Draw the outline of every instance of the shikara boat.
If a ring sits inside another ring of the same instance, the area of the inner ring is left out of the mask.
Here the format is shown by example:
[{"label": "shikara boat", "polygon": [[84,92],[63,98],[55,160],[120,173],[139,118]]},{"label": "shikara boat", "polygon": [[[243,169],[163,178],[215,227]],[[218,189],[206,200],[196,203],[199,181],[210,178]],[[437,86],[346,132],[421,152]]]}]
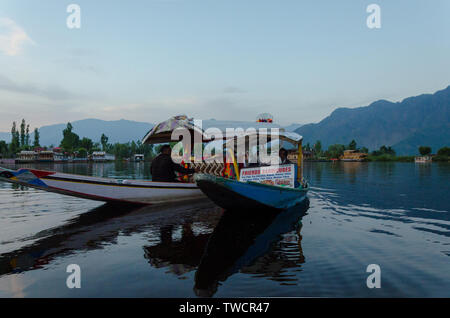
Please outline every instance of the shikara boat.
[{"label": "shikara boat", "polygon": [[204,196],[195,183],[186,183],[156,182],[141,180],[124,180],[86,176],[54,172],[30,169],[20,169],[16,171],[3,168],[0,167],[0,181],[5,181],[46,191],[88,199],[106,202],[123,202],[139,204],[156,204],[200,198]]},{"label": "shikara boat", "polygon": [[[308,189],[308,184],[303,178],[302,138],[299,134],[279,132],[278,138],[298,146],[298,156],[297,167],[293,164],[285,165],[277,165],[239,170],[237,163],[233,162],[235,173],[235,179],[229,178],[224,178],[207,174],[199,174],[195,176],[195,180],[200,189],[213,201],[218,205],[226,209],[235,209],[236,207],[256,210],[265,209],[285,210],[294,206],[302,202],[306,197]],[[247,171],[259,177],[253,180],[249,179],[244,180]],[[281,174],[288,170],[291,173],[281,178],[276,178]],[[237,138],[247,138],[246,133]],[[297,171],[296,177],[293,171]],[[268,175],[265,173],[271,171]]]}]

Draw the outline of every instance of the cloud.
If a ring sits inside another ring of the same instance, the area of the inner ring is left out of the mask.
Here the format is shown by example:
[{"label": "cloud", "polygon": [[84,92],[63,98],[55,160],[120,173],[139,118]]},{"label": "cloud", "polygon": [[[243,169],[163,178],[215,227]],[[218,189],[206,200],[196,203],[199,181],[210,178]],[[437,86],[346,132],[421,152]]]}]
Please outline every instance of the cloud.
[{"label": "cloud", "polygon": [[230,94],[241,93],[245,93],[248,92],[238,87],[232,86],[228,86],[230,87],[226,87],[223,91],[225,93]]},{"label": "cloud", "polygon": [[12,20],[8,18],[0,18],[0,51],[9,56],[15,56],[21,53],[23,45],[28,44],[35,44],[23,29]]},{"label": "cloud", "polygon": [[44,97],[50,100],[67,100],[79,97],[81,96],[73,94],[65,89],[55,85],[50,86],[46,87],[40,87],[33,84],[20,84],[15,82],[4,76],[0,75],[0,90],[2,90],[17,93],[35,95],[39,96]]}]

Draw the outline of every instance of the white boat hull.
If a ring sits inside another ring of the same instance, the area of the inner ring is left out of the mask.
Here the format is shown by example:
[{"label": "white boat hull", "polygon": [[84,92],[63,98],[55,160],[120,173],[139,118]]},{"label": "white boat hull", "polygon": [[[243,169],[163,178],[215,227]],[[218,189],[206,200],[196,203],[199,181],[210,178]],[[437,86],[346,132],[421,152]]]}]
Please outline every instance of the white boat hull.
[{"label": "white boat hull", "polygon": [[0,168],[0,180],[19,184],[44,190],[82,198],[108,202],[116,201],[144,204],[157,204],[187,200],[205,197],[195,183],[186,183],[156,182],[140,180],[124,180],[105,178],[93,177],[29,169],[21,169],[16,171]]}]

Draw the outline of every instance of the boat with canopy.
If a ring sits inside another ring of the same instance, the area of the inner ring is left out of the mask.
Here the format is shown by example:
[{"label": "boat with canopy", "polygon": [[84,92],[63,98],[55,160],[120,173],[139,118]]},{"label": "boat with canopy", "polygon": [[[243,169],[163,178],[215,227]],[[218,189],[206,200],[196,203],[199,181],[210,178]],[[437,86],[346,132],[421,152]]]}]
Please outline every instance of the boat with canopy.
[{"label": "boat with canopy", "polygon": [[[195,182],[205,195],[218,205],[226,209],[242,208],[247,209],[275,209],[280,210],[287,209],[302,202],[306,197],[308,189],[308,183],[304,180],[303,175],[302,136],[292,132],[286,132],[270,122],[260,121],[247,127],[234,123],[242,129],[227,131],[220,122],[207,123],[203,122],[199,124],[183,115],[156,126],[144,137],[143,142],[166,142],[175,130],[181,128],[190,132],[190,135],[194,143],[196,138],[206,143],[216,142],[219,147],[219,151],[230,154],[231,160],[230,164],[233,173],[223,176],[227,165],[226,160],[212,161],[205,163],[203,156],[200,163],[195,162],[190,165],[203,172],[195,175]],[[250,168],[240,168],[237,158],[237,145],[242,144],[247,153],[251,148],[257,148],[258,154],[261,147],[265,147],[282,142],[286,142],[298,148],[298,156],[297,163],[284,165],[275,164]],[[272,134],[271,128],[277,128],[276,134]],[[192,158],[189,152],[188,159]],[[212,127],[216,129],[211,132]],[[261,145],[261,136],[263,141]]]}]

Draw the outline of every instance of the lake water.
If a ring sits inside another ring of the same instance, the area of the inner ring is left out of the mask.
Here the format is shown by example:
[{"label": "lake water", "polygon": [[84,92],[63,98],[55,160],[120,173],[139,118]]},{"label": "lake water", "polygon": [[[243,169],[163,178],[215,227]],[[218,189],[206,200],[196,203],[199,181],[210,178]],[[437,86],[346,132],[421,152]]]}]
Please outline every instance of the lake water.
[{"label": "lake water", "polygon": [[[277,215],[255,211],[224,211],[206,199],[186,206],[132,208],[128,206],[117,206],[50,193],[0,182],[0,297],[195,297],[202,296],[225,297],[270,296],[368,297],[450,297],[450,164],[378,163],[305,163],[305,174],[311,185],[307,203]],[[122,178],[150,179],[148,164],[111,163],[107,164],[75,164],[34,166],[43,169],[82,174]],[[68,264],[78,264],[81,269],[81,289],[69,289],[66,285]],[[381,288],[369,289],[366,284],[368,264],[378,264],[381,271]]]}]

